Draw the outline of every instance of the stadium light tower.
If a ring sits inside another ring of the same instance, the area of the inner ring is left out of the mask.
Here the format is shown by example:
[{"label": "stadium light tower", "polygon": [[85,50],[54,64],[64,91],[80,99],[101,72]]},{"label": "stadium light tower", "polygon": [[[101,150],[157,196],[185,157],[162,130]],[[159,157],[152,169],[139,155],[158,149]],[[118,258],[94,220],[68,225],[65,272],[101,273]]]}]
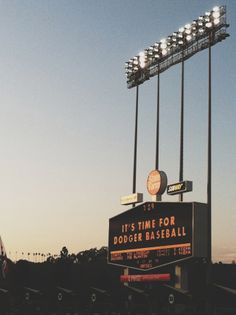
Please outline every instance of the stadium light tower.
[{"label": "stadium light tower", "polygon": [[[160,74],[172,66],[182,62],[181,91],[181,117],[180,140],[180,169],[179,178],[183,180],[183,146],[184,124],[184,61],[188,59],[197,53],[203,50],[208,49],[208,101],[208,156],[207,187],[207,201],[209,212],[208,220],[209,228],[209,242],[208,259],[211,261],[211,172],[212,165],[211,138],[211,51],[211,47],[225,39],[229,36],[227,29],[229,25],[226,20],[226,6],[217,6],[211,10],[190,23],[186,25],[159,42],[155,43],[136,56],[130,59],[126,64],[126,68],[127,88],[137,87],[136,100],[136,113],[135,136],[134,170],[133,191],[136,186],[136,165],[137,143],[137,119],[138,97],[138,86],[154,76],[158,75],[157,90],[157,126],[156,133],[156,167],[159,168],[159,127],[160,85]],[[182,201],[182,196],[179,200]]]}]

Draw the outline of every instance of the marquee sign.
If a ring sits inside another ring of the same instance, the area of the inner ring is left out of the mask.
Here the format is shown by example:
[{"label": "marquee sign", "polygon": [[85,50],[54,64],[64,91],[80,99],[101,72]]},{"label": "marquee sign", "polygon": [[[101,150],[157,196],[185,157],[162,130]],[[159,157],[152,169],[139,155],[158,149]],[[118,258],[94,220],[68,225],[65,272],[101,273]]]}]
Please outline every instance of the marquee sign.
[{"label": "marquee sign", "polygon": [[207,257],[207,205],[199,203],[181,202],[146,202],[114,217],[109,220],[109,255],[108,259],[109,263],[141,270],[148,270],[165,265],[188,259],[192,257]]}]

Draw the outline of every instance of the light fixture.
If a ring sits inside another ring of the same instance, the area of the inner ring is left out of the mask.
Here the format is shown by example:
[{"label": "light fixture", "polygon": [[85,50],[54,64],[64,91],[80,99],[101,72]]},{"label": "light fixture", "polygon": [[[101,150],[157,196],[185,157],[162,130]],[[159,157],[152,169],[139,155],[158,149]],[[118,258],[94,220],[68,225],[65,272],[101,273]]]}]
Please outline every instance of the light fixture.
[{"label": "light fixture", "polygon": [[220,11],[220,7],[216,6],[213,8],[214,13],[215,12]]},{"label": "light fixture", "polygon": [[166,42],[162,42],[164,43],[161,43],[160,47],[162,48],[160,49],[166,49],[167,47],[167,46]]},{"label": "light fixture", "polygon": [[187,35],[191,34],[191,29],[186,29],[185,32]]},{"label": "light fixture", "polygon": [[207,28],[211,28],[212,26],[212,22],[207,22],[206,25]]},{"label": "light fixture", "polygon": [[214,19],[215,18],[219,18],[220,16],[220,12],[218,11],[213,11],[212,15]]},{"label": "light fixture", "polygon": [[193,38],[192,37],[191,35],[187,35],[186,38],[187,41],[189,41]]},{"label": "light fixture", "polygon": [[141,68],[144,68],[146,65],[146,55],[144,51],[142,52],[140,52],[139,55],[139,64]]},{"label": "light fixture", "polygon": [[164,57],[167,53],[167,50],[165,49],[162,50],[162,54]]},{"label": "light fixture", "polygon": [[214,19],[213,23],[215,24],[213,25],[218,25],[220,23],[220,19],[219,18],[215,18],[217,19]]}]

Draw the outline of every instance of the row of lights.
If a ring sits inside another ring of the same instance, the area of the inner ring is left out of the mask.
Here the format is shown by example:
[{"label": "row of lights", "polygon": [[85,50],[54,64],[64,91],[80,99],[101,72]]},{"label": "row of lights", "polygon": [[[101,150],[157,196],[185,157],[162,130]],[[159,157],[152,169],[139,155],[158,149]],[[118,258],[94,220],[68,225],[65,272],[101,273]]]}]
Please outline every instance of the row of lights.
[{"label": "row of lights", "polygon": [[166,58],[170,55],[190,45],[197,39],[199,39],[207,34],[211,31],[218,28],[223,23],[222,20],[226,12],[225,8],[224,6],[218,7],[218,6],[213,8],[211,12],[206,12],[205,15],[201,16],[190,24],[186,24],[185,27],[181,27],[178,32],[174,32],[173,34],[162,40],[158,42],[141,52],[136,56],[130,59],[125,65],[127,78],[131,76],[136,72],[147,67],[155,64],[161,61]]}]

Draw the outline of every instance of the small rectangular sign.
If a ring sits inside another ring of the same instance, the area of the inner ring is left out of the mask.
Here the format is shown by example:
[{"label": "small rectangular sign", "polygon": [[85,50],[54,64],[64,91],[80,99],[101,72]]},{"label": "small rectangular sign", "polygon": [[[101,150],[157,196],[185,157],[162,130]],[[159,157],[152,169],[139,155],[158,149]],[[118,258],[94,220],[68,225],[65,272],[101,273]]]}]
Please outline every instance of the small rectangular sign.
[{"label": "small rectangular sign", "polygon": [[157,281],[162,282],[166,282],[171,280],[171,275],[168,273],[164,274],[158,274],[136,275],[122,275],[120,276],[120,280],[122,283],[125,282],[152,282]]},{"label": "small rectangular sign", "polygon": [[192,181],[182,181],[184,182],[180,182],[168,185],[167,188],[167,194],[172,195],[178,194],[186,192],[192,191]]},{"label": "small rectangular sign", "polygon": [[143,202],[143,194],[141,193],[135,193],[133,194],[121,197],[120,201],[121,205],[129,205],[131,204]]}]

